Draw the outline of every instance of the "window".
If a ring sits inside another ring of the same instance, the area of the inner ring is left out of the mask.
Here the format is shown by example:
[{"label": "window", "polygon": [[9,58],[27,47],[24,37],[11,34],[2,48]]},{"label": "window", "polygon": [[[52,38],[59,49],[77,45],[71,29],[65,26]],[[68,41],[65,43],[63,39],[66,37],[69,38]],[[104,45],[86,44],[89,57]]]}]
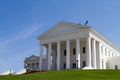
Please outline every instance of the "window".
[{"label": "window", "polygon": [[73,55],[77,54],[76,53],[76,49],[74,47],[73,51]]},{"label": "window", "polygon": [[67,68],[66,67],[66,63],[63,64],[63,69]]},{"label": "window", "polygon": [[39,69],[39,63],[36,63],[36,69]]},{"label": "window", "polygon": [[83,62],[83,67],[85,67],[86,66],[86,62],[84,60]]},{"label": "window", "polygon": [[115,65],[115,70],[119,69],[118,68],[118,65]]},{"label": "window", "polygon": [[57,57],[57,52],[56,50],[55,56]]},{"label": "window", "polygon": [[64,56],[66,56],[66,50],[64,50]]},{"label": "window", "polygon": [[84,46],[83,49],[83,53],[87,52],[86,51]]},{"label": "window", "polygon": [[72,66],[73,69],[77,68],[76,67],[76,63],[73,63]]}]

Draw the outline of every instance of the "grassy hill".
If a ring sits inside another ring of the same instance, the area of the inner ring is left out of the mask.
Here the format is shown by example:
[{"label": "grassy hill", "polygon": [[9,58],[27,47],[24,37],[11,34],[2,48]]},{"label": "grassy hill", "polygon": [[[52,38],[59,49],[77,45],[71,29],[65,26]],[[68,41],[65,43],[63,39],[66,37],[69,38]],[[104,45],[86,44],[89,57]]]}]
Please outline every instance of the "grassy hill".
[{"label": "grassy hill", "polygon": [[59,71],[52,71],[44,72],[36,73],[21,75],[14,75],[0,76],[0,80],[120,80],[120,70],[63,70]]}]

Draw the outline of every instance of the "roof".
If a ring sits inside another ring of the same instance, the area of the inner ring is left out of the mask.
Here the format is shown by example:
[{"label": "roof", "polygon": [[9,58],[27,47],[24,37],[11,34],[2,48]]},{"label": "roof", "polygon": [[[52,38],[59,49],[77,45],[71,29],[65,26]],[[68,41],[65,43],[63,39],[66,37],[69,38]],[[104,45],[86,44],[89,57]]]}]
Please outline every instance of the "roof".
[{"label": "roof", "polygon": [[[33,61],[39,61],[39,56],[32,55],[29,57],[25,58],[24,62]],[[43,55],[43,59],[46,59],[46,55]]]},{"label": "roof", "polygon": [[48,30],[40,35],[39,37],[38,35],[38,39],[42,38],[44,36],[49,34],[53,31],[60,27],[63,27],[60,25],[64,25],[71,26],[81,29],[84,29],[89,27],[91,26],[86,26],[82,25],[69,22],[62,21],[58,23]]},{"label": "roof", "polygon": [[[82,25],[69,22],[66,22],[62,21],[58,23],[47,31],[43,33],[39,36],[38,37],[39,40],[43,38],[44,36],[48,35],[60,27],[63,27],[61,25],[73,26],[74,27],[80,29],[85,29],[89,30],[95,34],[105,42],[111,46],[115,49],[120,52],[120,49],[110,41],[105,37],[96,31],[96,30],[89,26],[86,26]],[[61,34],[65,34],[63,33],[61,32]],[[55,35],[56,35],[56,34],[55,33]]]},{"label": "roof", "polygon": [[39,56],[32,55],[29,57],[25,58],[24,62],[30,61],[39,60]]}]

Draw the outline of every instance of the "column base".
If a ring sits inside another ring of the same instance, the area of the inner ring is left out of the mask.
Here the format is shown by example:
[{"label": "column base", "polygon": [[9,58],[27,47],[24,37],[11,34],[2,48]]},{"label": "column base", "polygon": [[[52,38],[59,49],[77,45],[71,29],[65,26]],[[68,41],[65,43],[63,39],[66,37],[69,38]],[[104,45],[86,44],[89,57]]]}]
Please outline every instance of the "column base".
[{"label": "column base", "polygon": [[87,66],[85,67],[81,68],[83,69],[95,69],[93,67]]}]

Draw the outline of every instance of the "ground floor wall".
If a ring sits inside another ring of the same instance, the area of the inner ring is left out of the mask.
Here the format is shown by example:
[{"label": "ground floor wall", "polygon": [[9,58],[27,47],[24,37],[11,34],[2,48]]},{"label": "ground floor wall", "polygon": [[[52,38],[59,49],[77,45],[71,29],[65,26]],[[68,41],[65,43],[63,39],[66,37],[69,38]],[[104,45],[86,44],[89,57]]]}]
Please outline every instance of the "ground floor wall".
[{"label": "ground floor wall", "polygon": [[[70,46],[70,69],[75,69],[76,67],[76,62],[77,64],[76,57],[76,46],[74,41],[71,41]],[[81,46],[80,49],[80,64],[81,62],[80,67],[82,68],[86,66],[86,59],[87,61],[86,56],[86,45],[85,40],[80,42],[81,43],[80,46]],[[61,69],[66,69],[66,44],[64,43],[62,44],[61,45],[60,58],[60,69],[63,70]],[[55,70],[57,66],[56,67],[57,62],[57,58],[56,55],[57,57],[56,45],[53,45],[52,56],[52,62],[51,66],[52,64],[51,69],[54,70]]]},{"label": "ground floor wall", "polygon": [[[113,58],[117,56],[118,56],[118,52],[117,54],[113,49],[111,49],[102,43],[99,42],[94,40],[92,37],[90,40],[90,45],[88,49],[88,46],[87,41],[89,41],[85,38],[81,38],[79,43],[80,43],[79,47],[80,46],[79,50],[80,48],[80,69],[82,69],[82,68],[87,66],[88,62],[89,62],[90,62],[92,68],[93,67],[94,69],[108,69],[110,68],[110,64],[111,65],[115,62],[111,63],[113,62],[108,59]],[[51,42],[51,47],[49,48],[49,45],[50,44],[43,44],[46,46],[47,50],[46,53],[47,51],[47,59],[50,59],[48,60],[47,60],[45,64],[43,61],[43,65],[46,64],[47,68],[47,70],[57,70],[57,44],[59,43],[54,42],[52,44]],[[76,41],[74,38],[73,40],[69,40],[70,44],[69,42],[69,46],[70,50],[69,48],[70,62],[69,60],[70,64],[69,66],[71,67],[68,69],[76,69],[78,65],[77,66],[76,51]],[[61,41],[60,44],[60,64],[59,69],[61,70],[66,69],[66,63],[68,63],[67,59],[68,59],[66,55],[67,55],[66,53],[68,48],[67,47],[67,42],[65,41]],[[88,60],[88,53],[92,54],[89,57],[89,61]],[[90,47],[90,52],[88,52],[88,50]],[[50,48],[51,52],[51,54],[49,50]],[[48,58],[48,54],[50,54],[50,55]],[[96,62],[94,61],[96,60]],[[48,65],[49,63],[49,67]],[[96,68],[95,67],[96,64]],[[94,55],[95,54],[97,55]],[[95,58],[96,56],[96,59]]]},{"label": "ground floor wall", "polygon": [[120,69],[120,57],[116,57],[108,59],[107,65],[107,69]]}]

